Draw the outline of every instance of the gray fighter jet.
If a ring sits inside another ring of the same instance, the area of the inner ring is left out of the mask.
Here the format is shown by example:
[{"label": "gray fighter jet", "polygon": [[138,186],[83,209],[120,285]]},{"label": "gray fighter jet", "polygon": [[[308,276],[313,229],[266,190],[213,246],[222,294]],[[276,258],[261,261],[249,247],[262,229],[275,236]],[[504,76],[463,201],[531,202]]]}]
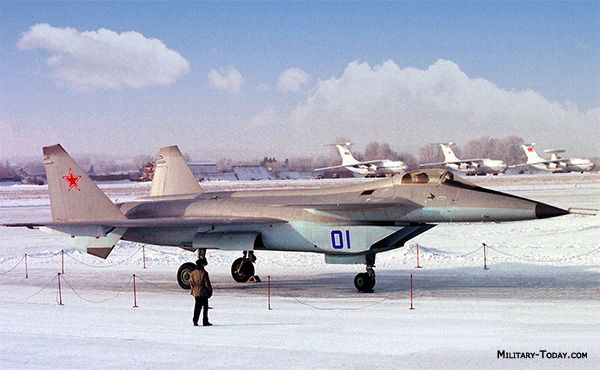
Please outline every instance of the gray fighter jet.
[{"label": "gray fighter jet", "polygon": [[[183,248],[203,255],[207,249],[238,250],[243,255],[232,263],[231,274],[236,281],[245,282],[254,275],[255,251],[268,250],[323,253],[327,264],[366,264],[366,272],[357,274],[353,282],[359,291],[371,292],[375,284],[375,254],[402,247],[409,240],[434,227],[436,223],[455,222],[490,222],[538,219],[566,215],[567,211],[542,203],[476,186],[444,170],[434,169],[409,172],[404,175],[351,185],[342,185],[330,188],[204,192],[191,172],[177,146],[160,149],[150,196],[128,202],[114,204],[94,183],[59,144],[43,148],[53,222],[4,225],[48,229],[65,234],[89,253],[105,259],[119,240]],[[189,288],[189,274],[195,265],[187,262],[178,269],[177,280],[182,288]]]}]

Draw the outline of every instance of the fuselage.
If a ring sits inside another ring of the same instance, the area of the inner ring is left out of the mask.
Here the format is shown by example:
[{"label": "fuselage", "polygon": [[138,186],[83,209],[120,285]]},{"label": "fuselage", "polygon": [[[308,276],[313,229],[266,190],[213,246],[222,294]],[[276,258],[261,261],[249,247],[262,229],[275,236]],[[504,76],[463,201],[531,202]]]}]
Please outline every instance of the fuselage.
[{"label": "fuselage", "polygon": [[486,159],[480,162],[473,162],[451,163],[446,164],[446,166],[454,170],[458,171],[463,172],[470,175],[485,174],[496,174],[503,173],[507,170],[507,165],[501,160],[496,160]]},{"label": "fuselage", "polygon": [[535,164],[529,164],[536,169],[544,171],[554,172],[558,173],[579,172],[586,172],[592,170],[594,164],[590,160],[586,159],[574,158],[568,159],[560,159],[560,161],[554,162],[541,163]]},{"label": "fuselage", "polygon": [[379,165],[371,164],[366,164],[346,165],[346,168],[352,172],[355,177],[364,177],[369,175],[390,174],[396,174],[405,172],[407,169],[407,165],[403,162],[399,161],[383,160]]},{"label": "fuselage", "polygon": [[[377,229],[450,222],[471,222],[514,221],[550,217],[567,213],[562,210],[537,202],[479,187],[457,178],[447,171],[435,170],[409,172],[404,175],[351,185],[321,189],[259,190],[216,192],[162,197],[149,197],[119,205],[122,212],[130,219],[216,217],[253,217],[265,219],[281,220],[281,223],[254,225],[220,225],[215,227],[223,232],[256,230],[262,234],[262,239],[270,242],[269,249],[304,250],[318,247],[311,236],[317,232],[366,226]],[[214,228],[199,229],[193,225],[174,229],[135,229],[127,232],[123,238],[128,240],[165,245],[188,246],[199,232],[215,232]],[[282,233],[285,228],[292,233],[270,238],[269,233]],[[300,239],[307,239],[309,243],[297,248],[290,244],[304,242]],[[376,237],[368,234],[367,239]]]}]

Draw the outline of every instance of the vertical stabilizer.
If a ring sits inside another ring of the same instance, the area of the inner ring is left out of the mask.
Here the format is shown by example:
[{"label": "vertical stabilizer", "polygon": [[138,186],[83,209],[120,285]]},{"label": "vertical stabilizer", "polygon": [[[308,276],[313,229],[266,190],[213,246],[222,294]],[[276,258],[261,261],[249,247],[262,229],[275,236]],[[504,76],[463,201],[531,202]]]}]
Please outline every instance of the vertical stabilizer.
[{"label": "vertical stabilizer", "polygon": [[460,161],[456,156],[451,148],[452,143],[447,143],[449,144],[440,144],[445,160],[445,162],[458,162]]},{"label": "vertical stabilizer", "polygon": [[523,148],[523,149],[527,157],[527,163],[534,163],[544,161],[544,159],[539,156],[533,147],[534,144],[524,144],[520,146]]},{"label": "vertical stabilizer", "polygon": [[350,142],[345,144],[335,144],[337,148],[342,159],[342,165],[352,165],[359,162],[353,157],[349,149]]},{"label": "vertical stabilizer", "polygon": [[183,194],[200,193],[202,190],[197,180],[191,171],[185,159],[177,146],[170,146],[161,148],[157,157],[155,170],[150,193],[151,196],[174,195]]},{"label": "vertical stabilizer", "polygon": [[53,222],[73,222],[121,220],[126,218],[118,208],[86,174],[61,146],[57,144],[43,148],[43,158],[48,184],[48,188],[51,205],[52,216]]}]

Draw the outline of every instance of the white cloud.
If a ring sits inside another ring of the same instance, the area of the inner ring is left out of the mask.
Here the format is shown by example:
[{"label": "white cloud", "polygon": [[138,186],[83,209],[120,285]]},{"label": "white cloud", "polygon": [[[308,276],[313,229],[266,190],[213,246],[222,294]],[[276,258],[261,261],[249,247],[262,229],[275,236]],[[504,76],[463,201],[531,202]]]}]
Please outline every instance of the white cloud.
[{"label": "white cloud", "polygon": [[257,86],[257,90],[262,91],[269,91],[270,89],[270,85],[264,82],[260,82]]},{"label": "white cloud", "polygon": [[190,70],[189,62],[178,53],[166,47],[162,40],[147,38],[137,32],[132,31],[119,33],[103,28],[96,31],[87,31],[81,32],[73,28],[58,28],[45,23],[32,26],[27,32],[23,33],[17,43],[17,47],[22,50],[43,49],[52,53],[46,61],[48,66],[52,69],[51,76],[58,81],[76,89],[86,90],[130,88],[140,88],[156,85],[170,85]]},{"label": "white cloud", "polygon": [[311,76],[300,68],[290,68],[280,73],[279,78],[278,76],[277,86],[280,91],[287,92],[296,92],[309,83]]},{"label": "white cloud", "polygon": [[268,126],[277,124],[281,123],[282,119],[278,113],[274,109],[270,108],[257,114],[248,121],[251,126]]},{"label": "white cloud", "polygon": [[235,67],[229,66],[229,67],[218,69],[220,70],[211,69],[208,75],[209,83],[212,88],[218,90],[224,91],[230,93],[238,93],[241,89],[244,83],[244,80],[241,74]]},{"label": "white cloud", "polygon": [[511,134],[521,135],[527,140],[554,146],[558,145],[598,152],[597,143],[600,139],[600,107],[582,113],[571,103],[564,105],[549,101],[533,90],[511,91],[501,89],[486,79],[468,77],[455,62],[444,60],[439,60],[426,69],[402,68],[389,60],[379,65],[371,66],[367,63],[351,62],[340,76],[319,82],[309,97],[292,111],[289,122],[298,134],[322,142],[341,136],[350,136],[355,140],[367,141],[374,140],[386,141],[409,150],[415,150],[424,143],[453,140],[457,141],[475,138],[485,135],[500,137]]}]

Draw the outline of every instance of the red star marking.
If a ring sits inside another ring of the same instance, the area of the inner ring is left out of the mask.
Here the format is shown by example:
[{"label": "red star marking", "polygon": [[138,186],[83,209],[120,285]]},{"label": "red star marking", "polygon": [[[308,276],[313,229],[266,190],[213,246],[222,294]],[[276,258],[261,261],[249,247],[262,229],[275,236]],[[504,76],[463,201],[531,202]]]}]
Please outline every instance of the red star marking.
[{"label": "red star marking", "polygon": [[79,192],[80,190],[80,189],[77,182],[78,182],[81,177],[82,176],[74,176],[72,168],[69,168],[69,176],[63,176],[63,179],[67,181],[69,184],[68,190],[69,192],[72,188],[76,188]]},{"label": "red star marking", "polygon": [[533,152],[533,148],[528,148],[528,152]]}]

